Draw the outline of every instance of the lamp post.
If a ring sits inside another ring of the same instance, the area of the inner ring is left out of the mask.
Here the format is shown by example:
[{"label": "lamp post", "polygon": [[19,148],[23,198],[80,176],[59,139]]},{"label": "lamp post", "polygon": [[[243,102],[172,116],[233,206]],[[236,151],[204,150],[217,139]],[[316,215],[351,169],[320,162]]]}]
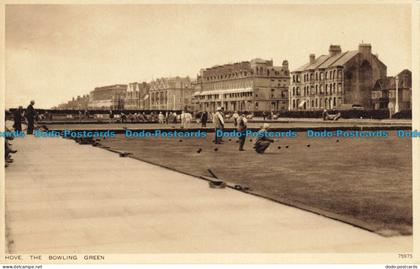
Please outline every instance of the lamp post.
[{"label": "lamp post", "polygon": [[395,77],[396,91],[396,100],[395,109],[395,113],[398,113],[399,111],[399,87],[398,89],[399,80],[398,76]]}]

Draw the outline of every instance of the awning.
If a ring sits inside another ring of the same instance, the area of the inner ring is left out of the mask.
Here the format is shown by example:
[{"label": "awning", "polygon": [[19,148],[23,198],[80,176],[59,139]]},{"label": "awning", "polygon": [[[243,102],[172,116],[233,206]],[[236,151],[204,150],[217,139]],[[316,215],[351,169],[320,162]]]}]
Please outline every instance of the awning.
[{"label": "awning", "polygon": [[218,90],[204,91],[200,93],[198,92],[194,93],[194,95],[203,95],[201,96],[210,95],[223,94],[240,93],[253,92],[253,88],[237,88],[235,89],[226,89]]}]

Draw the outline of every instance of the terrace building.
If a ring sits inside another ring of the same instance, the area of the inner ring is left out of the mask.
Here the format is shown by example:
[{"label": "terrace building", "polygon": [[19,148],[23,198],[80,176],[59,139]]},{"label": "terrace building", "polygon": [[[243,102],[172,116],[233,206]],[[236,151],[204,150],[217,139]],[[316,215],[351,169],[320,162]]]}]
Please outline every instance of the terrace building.
[{"label": "terrace building", "polygon": [[273,66],[273,60],[253,59],[253,60],[211,67],[211,68],[202,69],[197,77],[196,90],[194,94],[194,100],[198,109],[213,112],[218,107],[223,107],[228,111],[267,111],[287,109],[288,105],[288,89],[290,81],[290,75],[287,61],[283,61],[282,66]]},{"label": "terrace building", "polygon": [[135,82],[128,84],[127,92],[126,92],[124,100],[124,109],[133,109],[148,110],[150,106],[149,96],[150,84],[143,82],[141,83]]},{"label": "terrace building", "polygon": [[88,108],[89,99],[89,95],[85,95],[81,96],[80,95],[75,98],[76,97],[74,97],[66,103],[61,104],[56,107],[59,109],[67,109],[80,110],[84,110]]},{"label": "terrace building", "polygon": [[92,91],[90,92],[89,99],[89,109],[124,109],[124,101],[127,89],[127,84],[117,84],[115,85],[105,86],[101,87],[97,87]]},{"label": "terrace building", "polygon": [[192,83],[189,77],[180,77],[176,77],[166,78],[161,78],[154,80],[150,83],[150,109],[159,110],[180,110],[189,109],[192,103],[192,99],[193,89]]},{"label": "terrace building", "polygon": [[309,62],[292,72],[292,82],[289,92],[289,110],[314,110],[351,107],[353,105],[360,105],[366,108],[372,108],[372,90],[376,82],[380,79],[386,79],[387,69],[385,64],[380,61],[377,55],[372,54],[372,48],[370,44],[360,44],[358,50],[342,52],[340,45],[330,45],[329,51],[329,55],[322,55],[316,58],[314,53],[309,55]]}]

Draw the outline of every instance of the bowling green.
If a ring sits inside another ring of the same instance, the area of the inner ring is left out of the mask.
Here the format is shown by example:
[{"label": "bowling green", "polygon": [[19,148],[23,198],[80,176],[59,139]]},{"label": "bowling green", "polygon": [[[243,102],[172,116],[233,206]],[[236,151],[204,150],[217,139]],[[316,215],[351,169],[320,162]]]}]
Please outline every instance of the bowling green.
[{"label": "bowling green", "polygon": [[253,150],[251,141],[247,139],[244,152],[238,152],[237,138],[224,138],[224,145],[213,145],[213,134],[203,138],[164,138],[160,137],[144,138],[126,138],[122,135],[112,138],[101,139],[100,143],[113,149],[132,153],[131,157],[173,169],[185,173],[197,176],[210,176],[209,169],[219,178],[232,184],[251,188],[250,195],[256,195],[316,213],[376,232],[385,236],[406,235],[412,234],[412,144],[410,138],[398,138],[394,131],[389,131],[390,137],[354,138],[309,138],[303,133],[299,133],[297,138],[281,138],[270,146],[267,152],[261,156]]}]

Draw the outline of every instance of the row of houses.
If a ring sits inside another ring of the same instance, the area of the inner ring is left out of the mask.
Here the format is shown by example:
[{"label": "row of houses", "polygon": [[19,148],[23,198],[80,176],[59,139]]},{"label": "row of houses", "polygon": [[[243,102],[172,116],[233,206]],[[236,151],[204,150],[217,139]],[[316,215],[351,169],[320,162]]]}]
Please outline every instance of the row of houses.
[{"label": "row of houses", "polygon": [[273,60],[255,59],[246,61],[215,66],[201,69],[195,80],[188,77],[170,77],[156,79],[150,82],[137,82],[97,87],[86,96],[79,96],[64,104],[59,105],[58,108],[69,109],[125,109],[148,110],[181,110],[208,111],[213,112],[218,107],[223,107],[228,111],[252,111],[309,110],[336,109],[348,109],[354,107],[362,107],[366,109],[393,109],[406,110],[411,109],[411,73],[407,68],[394,76],[387,76],[387,67],[372,50],[371,45],[361,43],[357,50],[342,51],[340,45],[330,45],[328,54],[317,56],[310,53],[308,62],[295,70],[290,71],[288,61],[284,60],[281,65],[274,65]]}]

